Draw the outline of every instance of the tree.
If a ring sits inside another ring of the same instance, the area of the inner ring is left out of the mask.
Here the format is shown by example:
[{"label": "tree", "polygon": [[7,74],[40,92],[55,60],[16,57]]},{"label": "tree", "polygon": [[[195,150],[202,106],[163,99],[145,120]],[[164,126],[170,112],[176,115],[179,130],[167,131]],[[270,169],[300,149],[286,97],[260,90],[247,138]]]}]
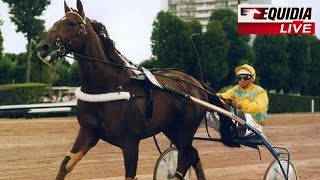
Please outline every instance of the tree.
[{"label": "tree", "polygon": [[79,68],[79,64],[75,61],[69,66],[68,73],[68,84],[66,85],[73,86],[80,86],[80,81]]},{"label": "tree", "polygon": [[151,42],[152,52],[158,63],[159,67],[173,67],[178,68],[180,65],[181,57],[182,57],[180,45],[174,46],[178,44],[182,44],[181,41],[183,41],[184,37],[181,37],[183,33],[183,29],[185,28],[184,22],[177,17],[169,13],[161,11],[163,12],[158,13],[157,17],[153,24],[153,29],[151,38]]},{"label": "tree", "polygon": [[22,32],[27,39],[28,42],[27,47],[28,53],[27,60],[26,81],[29,82],[30,80],[30,63],[32,46],[33,40],[37,40],[39,36],[43,33],[45,29],[44,24],[44,20],[39,19],[46,7],[46,6],[50,4],[50,0],[27,0],[29,1],[23,0],[3,0],[3,2],[7,3],[9,6],[9,13],[11,14],[10,18],[12,22],[14,22],[17,27],[16,31],[18,32]]},{"label": "tree", "polygon": [[289,89],[291,89],[293,93],[298,93],[305,94],[304,90],[308,86],[309,78],[309,74],[311,66],[311,53],[310,55],[311,50],[309,42],[308,37],[304,35],[289,35],[288,37],[289,41],[288,50],[287,50],[289,54],[289,61],[290,75],[288,81]]},{"label": "tree", "polygon": [[17,55],[18,54],[11,54],[8,53],[4,54],[3,58],[6,59],[10,60],[11,64],[12,62],[12,67],[11,74],[8,75],[10,79],[10,82],[17,83],[21,83],[25,81],[25,66],[26,64],[24,62],[26,57],[26,53],[21,53]]},{"label": "tree", "polygon": [[0,58],[0,84],[7,84],[11,83],[12,79],[10,78],[12,78],[13,66],[14,66],[11,60],[11,59],[8,58],[4,56]]},{"label": "tree", "polygon": [[305,93],[309,95],[316,96],[320,96],[320,70],[319,72],[320,66],[320,50],[319,52],[320,46],[320,41],[316,36],[312,35],[313,36],[308,36],[308,40],[310,45],[310,54],[311,58],[310,71],[308,71],[309,80],[305,88]]},{"label": "tree", "polygon": [[175,68],[183,71],[194,76],[196,71],[194,65],[197,61],[193,48],[190,37],[194,32],[195,30],[199,31],[197,33],[201,32],[201,26],[199,23],[193,22],[188,23],[183,21],[177,17],[167,12],[163,12],[158,13],[157,17],[153,24],[153,29],[151,39],[152,54],[157,62],[157,66],[162,68],[166,67]]},{"label": "tree", "polygon": [[288,64],[288,55],[287,51],[288,45],[288,40],[287,36],[283,35],[276,35],[278,36],[270,35],[258,35],[255,39],[253,46],[256,55],[256,59],[255,68],[261,84],[265,88],[271,90],[275,90],[279,91],[286,86],[290,70]]},{"label": "tree", "polygon": [[224,80],[224,82],[220,82],[225,85],[229,85],[234,79],[234,71],[233,71],[237,66],[241,64],[246,63],[254,64],[254,55],[252,50],[250,46],[249,47],[250,36],[248,35],[239,35],[237,31],[237,23],[238,25],[237,19],[237,15],[233,10],[229,9],[218,9],[214,11],[213,12],[209,21],[216,21],[221,23],[222,28],[225,33],[226,39],[227,42],[228,40],[229,48],[228,53],[226,59],[225,57],[225,61],[227,61],[229,68],[225,70],[229,72],[227,76]]},{"label": "tree", "polygon": [[70,67],[70,64],[65,60],[61,61],[59,61],[55,66],[55,72],[57,76],[57,78],[53,83],[54,86],[64,86],[69,84],[69,73],[68,71]]},{"label": "tree", "polygon": [[227,76],[229,71],[228,62],[225,60],[229,49],[229,45],[226,36],[225,32],[223,30],[221,23],[217,21],[210,21],[207,27],[207,31],[204,35],[204,42],[205,40],[203,51],[204,51],[204,55],[202,63],[205,81],[210,83],[212,85],[217,88],[222,86],[222,80]]},{"label": "tree", "polygon": [[154,58],[150,58],[150,59],[145,60],[141,62],[138,66],[141,67],[147,68],[148,69],[157,68],[157,66],[156,62],[157,62]]}]

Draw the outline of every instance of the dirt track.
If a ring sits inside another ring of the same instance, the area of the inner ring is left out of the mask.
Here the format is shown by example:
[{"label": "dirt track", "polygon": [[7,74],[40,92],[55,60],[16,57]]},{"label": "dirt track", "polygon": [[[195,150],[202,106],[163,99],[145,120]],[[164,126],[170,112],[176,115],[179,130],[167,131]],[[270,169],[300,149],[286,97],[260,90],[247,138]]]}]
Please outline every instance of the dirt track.
[{"label": "dirt track", "polygon": [[[47,118],[49,119],[19,120],[0,120],[0,179],[25,180],[37,180],[54,179],[59,166],[65,154],[70,150],[78,130],[78,125],[75,118]],[[320,179],[320,114],[284,114],[282,115],[270,115],[267,125],[264,128],[264,132],[273,145],[286,147],[290,149],[293,163],[296,167],[300,180],[313,180]],[[216,142],[196,141],[194,143],[198,150],[202,160],[206,175],[208,180],[221,179],[230,179],[234,180],[243,179],[262,179],[268,165],[273,159],[269,152],[265,148],[261,148],[262,161],[259,157],[258,151],[246,147],[236,148],[228,148]],[[76,180],[86,179],[123,180],[124,169],[122,155],[120,149],[101,141],[93,148],[66,178]],[[138,177],[141,180],[147,180],[152,179],[152,175],[155,163],[159,155],[152,138],[141,141],[139,158]],[[169,146],[169,142],[161,135],[157,136],[163,149]],[[204,135],[205,131],[202,127],[196,135]],[[212,135],[217,136],[213,131]]]}]

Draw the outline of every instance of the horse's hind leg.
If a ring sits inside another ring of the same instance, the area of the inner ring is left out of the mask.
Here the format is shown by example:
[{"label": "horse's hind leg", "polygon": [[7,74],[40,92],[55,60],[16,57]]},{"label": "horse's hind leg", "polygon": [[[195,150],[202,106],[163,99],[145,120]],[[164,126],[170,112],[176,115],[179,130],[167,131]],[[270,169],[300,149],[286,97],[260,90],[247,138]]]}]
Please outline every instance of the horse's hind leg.
[{"label": "horse's hind leg", "polygon": [[205,177],[204,170],[203,170],[201,161],[198,154],[198,151],[192,146],[188,156],[190,158],[192,167],[193,167],[196,173],[197,179],[199,180],[203,180],[207,179]]},{"label": "horse's hind leg", "polygon": [[63,180],[67,174],[71,172],[74,167],[93,146],[95,146],[99,139],[95,136],[92,130],[93,129],[81,127],[79,131],[71,152],[68,153],[62,162],[57,176],[56,175],[56,180]]},{"label": "horse's hind leg", "polygon": [[[176,179],[183,179],[183,173],[184,175],[189,167],[190,169],[190,166],[191,164],[194,169],[197,177],[197,180],[206,180],[205,175],[203,170],[201,161],[197,150],[192,146],[189,148],[184,148],[179,150],[178,161],[177,173],[174,175],[179,178]],[[189,166],[187,168],[186,165],[188,165],[184,162],[188,162]],[[179,173],[180,171],[181,173],[181,174]]]},{"label": "horse's hind leg", "polygon": [[[179,152],[178,157],[178,163],[177,170],[175,174],[175,179],[179,180],[183,180],[184,177],[187,171],[190,167],[191,165],[194,169],[198,180],[206,180],[205,175],[202,166],[200,158],[198,154],[198,152],[192,145],[192,144],[194,133],[187,134],[183,133],[180,134],[176,132],[178,131],[174,131],[166,130],[168,131],[164,131],[164,133],[177,148]],[[180,129],[186,129],[184,128],[177,128]],[[192,133],[192,130],[188,131]]]}]

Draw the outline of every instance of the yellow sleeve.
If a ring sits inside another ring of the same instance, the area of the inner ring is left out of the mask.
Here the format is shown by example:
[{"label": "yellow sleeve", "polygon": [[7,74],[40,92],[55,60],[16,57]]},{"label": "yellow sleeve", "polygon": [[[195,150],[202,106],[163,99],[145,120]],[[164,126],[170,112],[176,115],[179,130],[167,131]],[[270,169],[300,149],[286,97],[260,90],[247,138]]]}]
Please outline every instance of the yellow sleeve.
[{"label": "yellow sleeve", "polygon": [[226,92],[222,93],[219,93],[218,95],[225,99],[235,99],[235,96],[233,92],[233,88],[230,88],[232,89],[228,89]]},{"label": "yellow sleeve", "polygon": [[251,114],[255,114],[260,113],[266,111],[267,111],[268,107],[268,97],[266,91],[261,88],[260,90],[259,88],[258,94],[254,101],[250,102],[245,102],[241,104],[242,106],[242,110]]}]

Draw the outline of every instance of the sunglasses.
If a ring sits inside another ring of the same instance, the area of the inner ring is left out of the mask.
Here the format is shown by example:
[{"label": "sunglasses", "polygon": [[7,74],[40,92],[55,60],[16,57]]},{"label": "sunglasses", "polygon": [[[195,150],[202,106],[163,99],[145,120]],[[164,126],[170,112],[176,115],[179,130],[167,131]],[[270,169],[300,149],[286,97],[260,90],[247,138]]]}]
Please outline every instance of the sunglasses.
[{"label": "sunglasses", "polygon": [[243,74],[239,74],[241,75],[237,75],[237,78],[240,82],[242,79],[246,81],[250,79],[252,76],[253,75]]}]

